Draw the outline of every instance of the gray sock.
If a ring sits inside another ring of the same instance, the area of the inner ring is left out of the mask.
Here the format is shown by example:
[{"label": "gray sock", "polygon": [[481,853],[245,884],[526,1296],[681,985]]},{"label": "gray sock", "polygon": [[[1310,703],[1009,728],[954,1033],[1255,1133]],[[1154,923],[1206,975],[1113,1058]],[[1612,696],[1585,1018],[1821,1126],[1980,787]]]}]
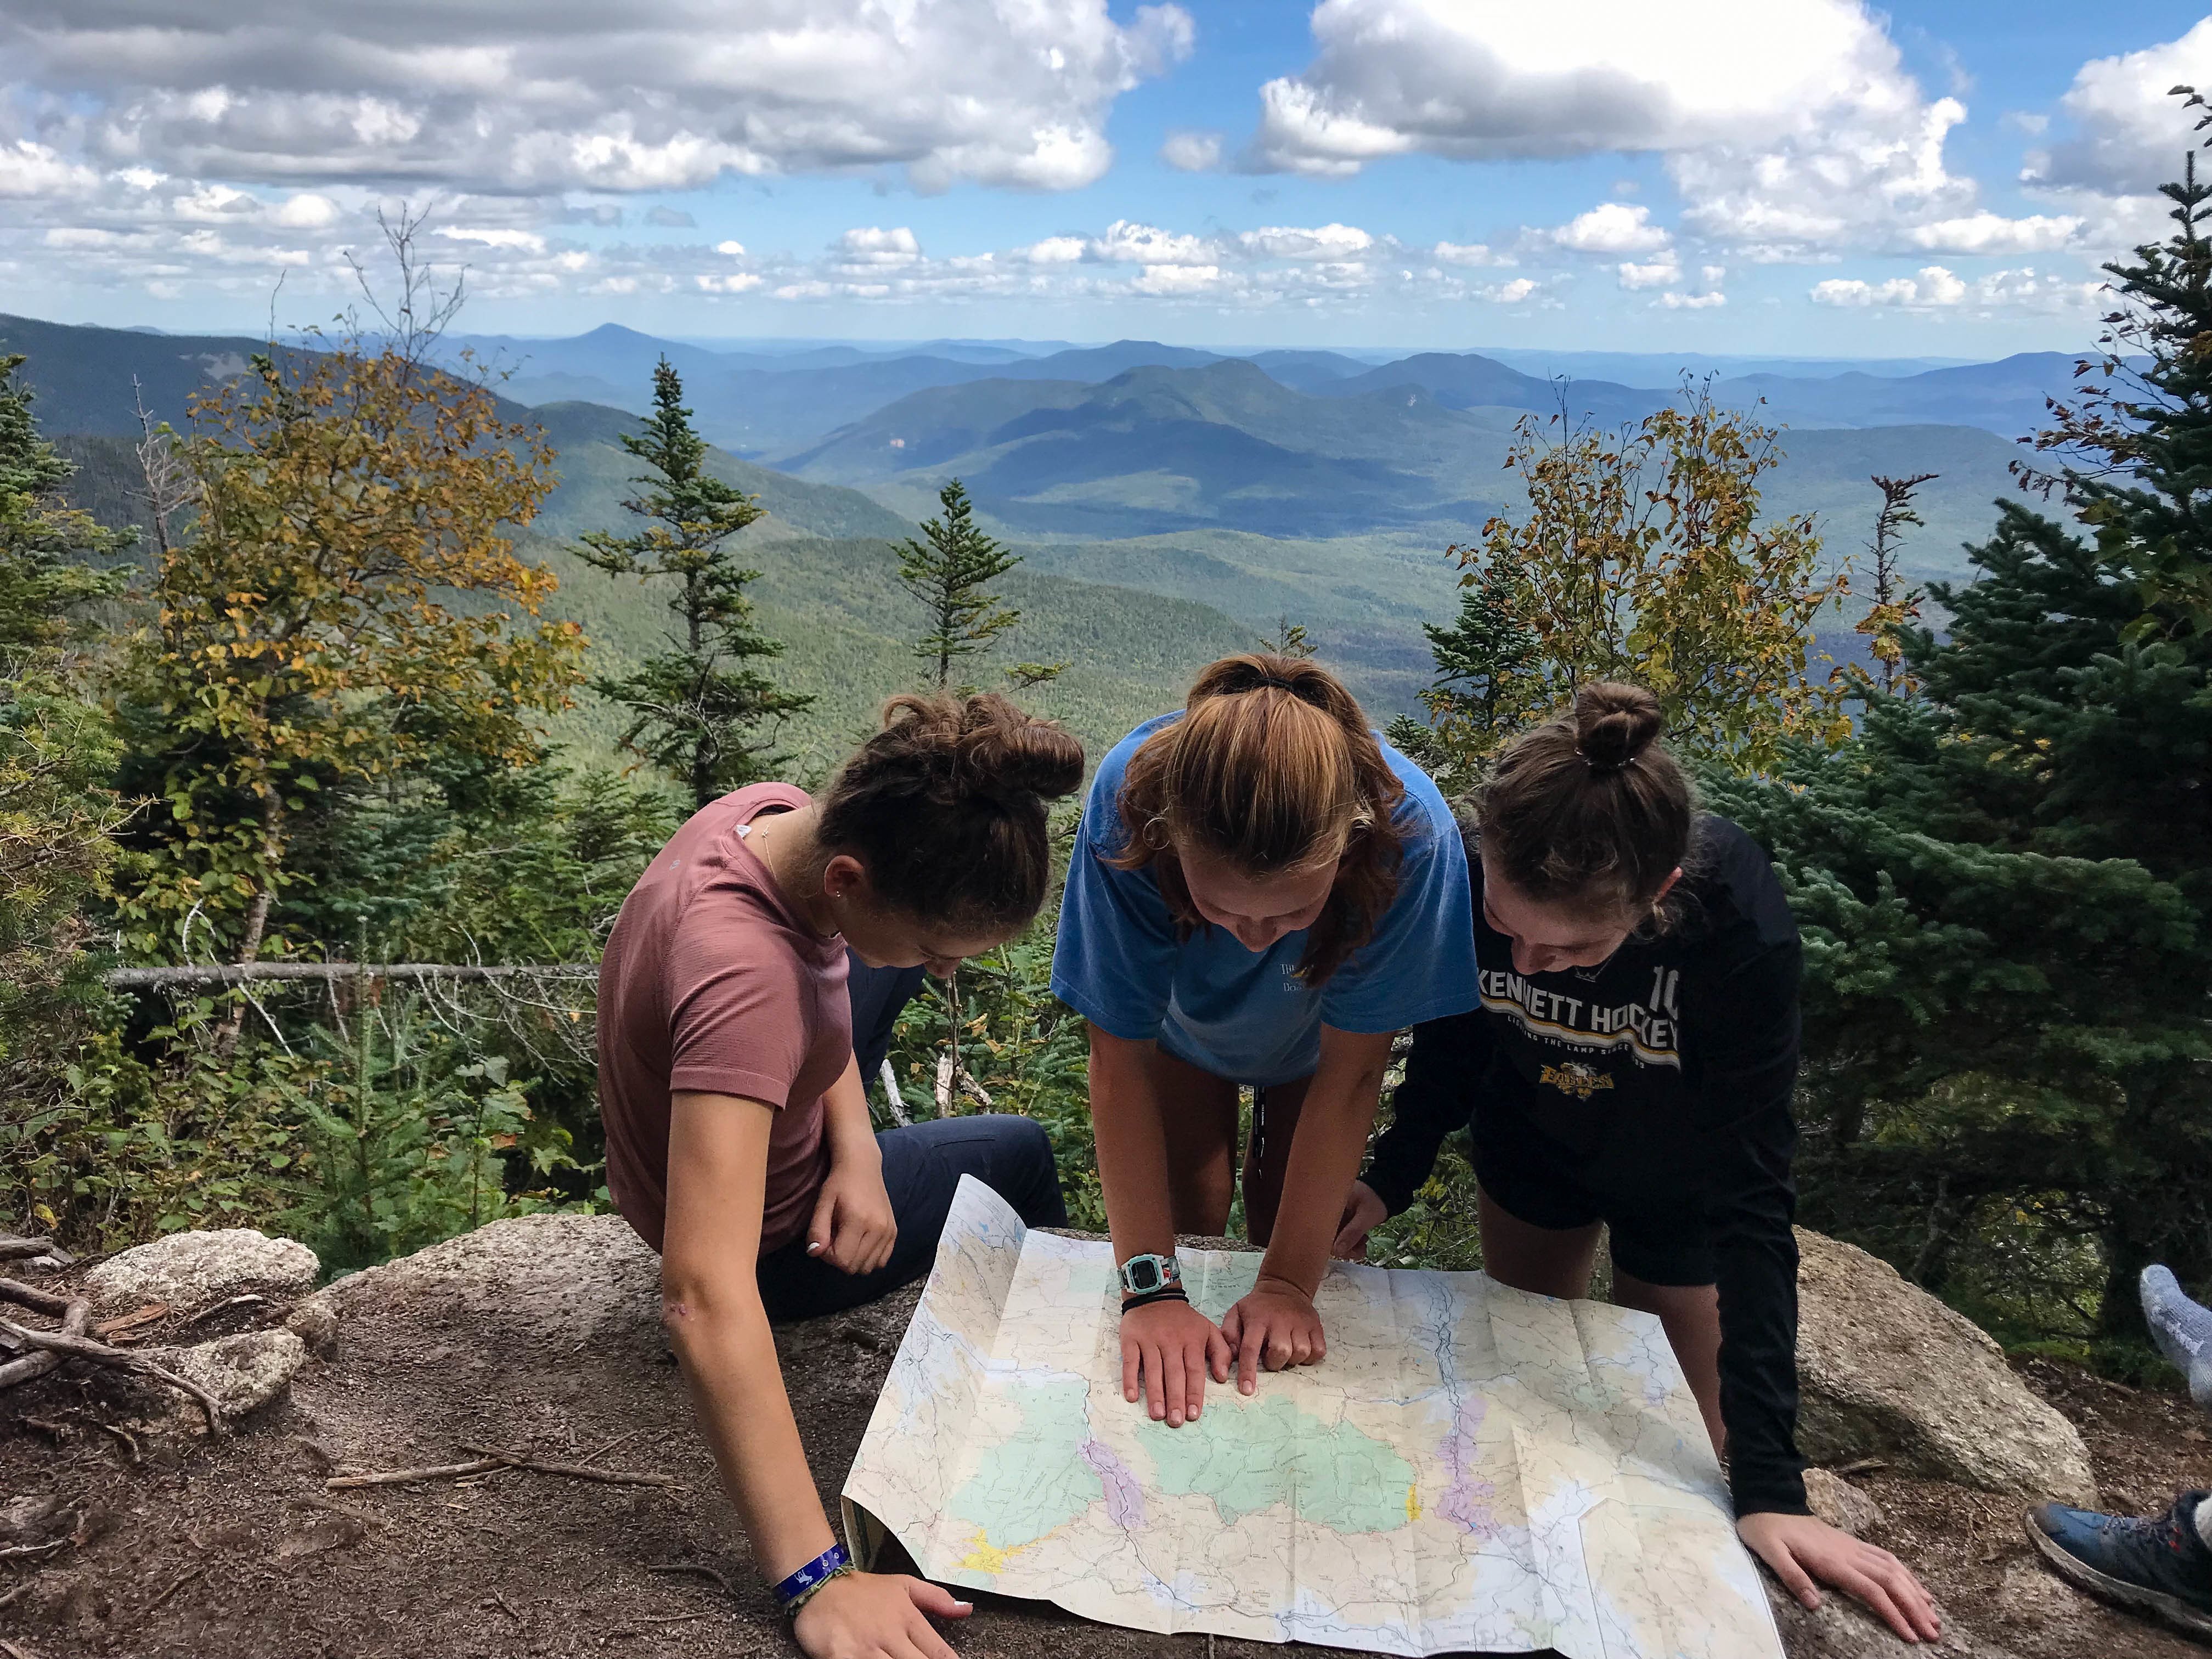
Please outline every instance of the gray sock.
[{"label": "gray sock", "polygon": [[2172,1272],[2160,1264],[2145,1267],[2138,1282],[2142,1304],[2148,1325],[2160,1352],[2188,1377],[2191,1398],[2200,1410],[2212,1413],[2212,1311],[2190,1299],[2182,1291]]},{"label": "gray sock", "polygon": [[2198,1502],[2192,1516],[2193,1524],[2200,1540],[2209,1549],[2212,1549],[2212,1499]]}]

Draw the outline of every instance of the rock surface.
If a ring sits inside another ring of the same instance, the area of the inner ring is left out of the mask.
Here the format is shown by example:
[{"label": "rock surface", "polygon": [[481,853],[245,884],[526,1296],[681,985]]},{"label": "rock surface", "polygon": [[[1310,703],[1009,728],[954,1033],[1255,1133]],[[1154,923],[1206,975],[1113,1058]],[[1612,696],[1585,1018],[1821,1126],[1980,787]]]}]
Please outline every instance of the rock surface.
[{"label": "rock surface", "polygon": [[344,1318],[357,1310],[409,1312],[431,1320],[460,1315],[488,1319],[534,1336],[583,1341],[619,1328],[630,1333],[659,1322],[659,1258],[619,1217],[545,1214],[501,1220],[401,1259],[338,1279],[301,1305]]},{"label": "rock surface", "polygon": [[1903,1470],[1986,1491],[2094,1505],[2097,1495],[2086,1449],[2074,1427],[2014,1376],[1995,1340],[1878,1259],[1856,1248],[1800,1228],[1799,1444],[1808,1459],[1826,1465],[1878,1457]]},{"label": "rock surface", "polygon": [[[215,1399],[226,1419],[234,1419],[265,1407],[286,1389],[308,1354],[306,1344],[289,1329],[248,1331],[188,1348],[149,1350],[145,1356],[208,1391]],[[174,1404],[175,1413],[199,1419],[197,1404],[164,1387]]]},{"label": "rock surface", "polygon": [[89,1269],[85,1283],[104,1310],[124,1310],[158,1301],[180,1314],[196,1313],[235,1297],[252,1294],[287,1300],[311,1291],[321,1270],[316,1255],[307,1246],[291,1239],[271,1238],[251,1228],[177,1233],[122,1252]]},{"label": "rock surface", "polygon": [[1904,1659],[1904,1656],[1920,1656],[1922,1659],[2014,1659],[2010,1650],[1962,1629],[1947,1617],[1942,1637],[1934,1644],[1905,1644],[1874,1616],[1849,1598],[1832,1592],[1823,1595],[1820,1609],[1810,1612],[1784,1593],[1770,1576],[1766,1578],[1769,1597],[1788,1659]]},{"label": "rock surface", "polygon": [[1862,1536],[1882,1522],[1882,1512],[1875,1500],[1830,1470],[1810,1467],[1804,1472],[1808,1506],[1815,1516],[1846,1532]]}]

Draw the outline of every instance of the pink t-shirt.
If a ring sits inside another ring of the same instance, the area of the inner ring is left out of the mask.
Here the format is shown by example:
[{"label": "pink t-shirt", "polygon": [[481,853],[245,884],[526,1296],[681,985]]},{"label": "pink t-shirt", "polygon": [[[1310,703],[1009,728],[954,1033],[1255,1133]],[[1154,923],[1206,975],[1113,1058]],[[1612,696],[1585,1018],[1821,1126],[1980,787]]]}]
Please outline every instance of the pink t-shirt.
[{"label": "pink t-shirt", "polygon": [[765,1255],[802,1233],[827,1170],[823,1097],[853,1060],[847,957],[842,935],[815,936],[739,833],[758,816],[807,806],[810,797],[789,784],[763,783],[738,790],[696,812],[664,848],[626,899],[603,957],[598,997],[599,1099],[606,1138],[608,1188],[620,1212],[656,1251],[663,1246],[672,1091],[748,1097],[777,1109],[770,1139],[760,1251]]}]

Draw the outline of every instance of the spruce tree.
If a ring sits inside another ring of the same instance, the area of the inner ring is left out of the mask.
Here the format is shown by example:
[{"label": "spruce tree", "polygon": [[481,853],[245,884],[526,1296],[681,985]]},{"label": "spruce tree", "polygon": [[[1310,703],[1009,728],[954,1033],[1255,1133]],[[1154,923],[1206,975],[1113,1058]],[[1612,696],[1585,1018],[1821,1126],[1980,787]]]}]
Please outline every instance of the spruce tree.
[{"label": "spruce tree", "polygon": [[2023,1237],[2037,1242],[2027,1282],[2061,1283],[2077,1246],[2093,1246],[2102,1281],[2074,1304],[2105,1340],[2140,1342],[2136,1275],[2159,1260],[2201,1291],[2212,1274],[2212,373],[2193,346],[2212,331],[2212,249],[2199,231],[2212,192],[2196,182],[2193,161],[2173,186],[2175,234],[2112,270],[2120,296],[2086,396],[2055,410],[2039,447],[2068,463],[2030,479],[2063,495],[2089,534],[2008,501],[1990,540],[1971,551],[1977,580],[1929,587],[1949,625],[1900,629],[1903,659],[1921,694],[1908,701],[1869,687],[1863,729],[1840,752],[1797,754],[1772,781],[1708,777],[1708,799],[1751,827],[1776,853],[1807,940],[1808,1219],[1859,1233],[1925,1283],[1974,1299]]},{"label": "spruce tree", "polygon": [[[958,659],[980,654],[1019,622],[1019,611],[1001,603],[988,585],[1021,562],[1020,556],[1011,552],[973,523],[973,507],[960,480],[954,478],[939,492],[944,516],[922,524],[922,540],[908,539],[898,546],[901,584],[924,606],[927,626],[913,647],[937,690],[952,690],[952,666]],[[1054,678],[1065,665],[1021,664],[1008,671],[1018,684],[1031,686]]]},{"label": "spruce tree", "polygon": [[102,529],[61,497],[73,470],[39,433],[28,392],[15,378],[21,356],[0,356],[0,1095],[27,1116],[55,1089],[86,1010],[98,995],[81,953],[90,931],[80,908],[112,860],[112,833],[129,814],[110,787],[116,756],[111,724],[88,695],[70,647],[84,635],[82,606],[118,588],[121,575],[99,565],[128,548],[131,538]]},{"label": "spruce tree", "polygon": [[728,542],[763,513],[756,500],[704,471],[708,446],[692,428],[678,373],[664,357],[654,369],[654,408],[640,433],[623,434],[623,447],[650,470],[629,480],[641,489],[622,505],[647,522],[629,537],[598,531],[586,535],[575,551],[599,569],[674,584],[668,607],[677,619],[669,646],[628,677],[595,680],[598,693],[632,711],[622,744],[689,787],[696,810],[733,789],[766,776],[782,757],[772,752],[775,726],[813,700],[783,690],[750,664],[781,655],[783,646],[757,631],[746,588],[762,573],[740,566]]},{"label": "spruce tree", "polygon": [[[2212,243],[2203,233],[2212,212],[2212,186],[2198,181],[2194,151],[2185,153],[2182,179],[2161,185],[2176,230],[2162,243],[2138,246],[2132,262],[2106,264],[2120,302],[2105,317],[2099,359],[2077,365],[2081,388],[2071,400],[2052,403],[2052,424],[2035,440],[2038,451],[2061,458],[2053,470],[2016,465],[2025,481],[2048,495],[2056,490],[2093,531],[2100,549],[2126,566],[2142,582],[2146,604],[2138,634],[2212,631],[2212,356],[2203,346],[2212,330]],[[2180,87],[2189,106],[2206,106],[2193,88]]]}]

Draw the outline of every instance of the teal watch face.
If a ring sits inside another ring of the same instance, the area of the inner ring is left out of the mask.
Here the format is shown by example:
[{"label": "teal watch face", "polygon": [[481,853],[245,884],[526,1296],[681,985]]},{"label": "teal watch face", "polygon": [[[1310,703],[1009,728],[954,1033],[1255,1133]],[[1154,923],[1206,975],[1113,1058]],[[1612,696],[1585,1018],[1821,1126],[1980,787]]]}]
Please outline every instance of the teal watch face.
[{"label": "teal watch face", "polygon": [[1120,1276],[1124,1291],[1132,1295],[1145,1295],[1180,1282],[1178,1266],[1172,1258],[1152,1255],[1139,1255],[1121,1264]]}]

